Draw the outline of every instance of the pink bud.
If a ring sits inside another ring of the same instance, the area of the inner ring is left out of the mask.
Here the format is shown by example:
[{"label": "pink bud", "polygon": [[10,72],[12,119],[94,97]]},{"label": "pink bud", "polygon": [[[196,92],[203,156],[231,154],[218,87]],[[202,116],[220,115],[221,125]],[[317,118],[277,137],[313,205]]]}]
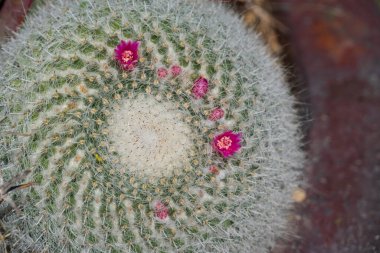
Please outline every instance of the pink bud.
[{"label": "pink bud", "polygon": [[224,112],[223,109],[219,108],[215,108],[215,110],[214,108],[208,117],[208,119],[212,121],[216,121],[220,119],[224,116]]},{"label": "pink bud", "polygon": [[202,77],[199,77],[194,83],[192,90],[192,92],[193,96],[197,99],[203,98],[206,94],[208,91],[208,80]]},{"label": "pink bud", "polygon": [[164,68],[160,68],[157,70],[157,74],[159,78],[164,78],[168,75],[168,71]]},{"label": "pink bud", "polygon": [[218,175],[219,174],[219,170],[217,166],[214,165],[210,166],[209,171],[209,172],[215,175]]},{"label": "pink bud", "polygon": [[177,65],[173,65],[171,68],[171,72],[172,76],[175,76],[173,77],[180,75],[182,71],[182,68],[181,67]]},{"label": "pink bud", "polygon": [[162,220],[166,219],[168,216],[169,211],[166,205],[159,201],[159,202],[156,203],[154,207],[154,212],[156,217]]}]

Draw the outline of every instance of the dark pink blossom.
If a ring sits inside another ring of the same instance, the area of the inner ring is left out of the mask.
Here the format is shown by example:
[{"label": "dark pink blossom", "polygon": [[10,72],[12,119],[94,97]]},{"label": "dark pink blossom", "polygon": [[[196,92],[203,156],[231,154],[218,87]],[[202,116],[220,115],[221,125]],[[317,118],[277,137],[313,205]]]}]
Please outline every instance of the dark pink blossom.
[{"label": "dark pink blossom", "polygon": [[216,121],[220,119],[224,116],[224,112],[223,109],[219,108],[215,108],[215,110],[214,108],[208,117],[208,119],[212,121]]},{"label": "dark pink blossom", "polygon": [[175,77],[181,74],[182,70],[182,68],[178,65],[173,65],[170,70],[171,70],[172,77],[173,76]]},{"label": "dark pink blossom", "polygon": [[168,70],[162,67],[161,69],[160,67],[157,71],[157,74],[159,78],[165,78],[168,74]]},{"label": "dark pink blossom", "polygon": [[203,98],[206,94],[208,91],[208,81],[207,79],[203,77],[199,77],[194,83],[192,90],[192,92],[193,96],[197,99]]},{"label": "dark pink blossom", "polygon": [[162,220],[166,219],[168,216],[169,211],[166,205],[160,201],[156,203],[154,207],[154,212],[156,217]]},{"label": "dark pink blossom", "polygon": [[241,146],[241,140],[242,134],[240,133],[235,133],[229,130],[219,135],[215,136],[213,140],[212,145],[214,149],[215,150],[225,158],[227,158],[233,155],[240,150]]},{"label": "dark pink blossom", "polygon": [[121,40],[121,41],[116,47],[114,50],[115,54],[115,58],[123,69],[126,70],[131,70],[135,67],[138,62],[139,57],[138,52],[139,42],[137,41],[129,41],[127,42],[123,40]]}]

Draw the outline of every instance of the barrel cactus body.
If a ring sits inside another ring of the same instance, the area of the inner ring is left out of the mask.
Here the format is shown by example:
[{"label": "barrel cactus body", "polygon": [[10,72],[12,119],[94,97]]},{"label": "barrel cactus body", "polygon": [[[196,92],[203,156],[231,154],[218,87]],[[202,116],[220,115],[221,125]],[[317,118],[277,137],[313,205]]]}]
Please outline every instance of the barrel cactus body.
[{"label": "barrel cactus body", "polygon": [[1,56],[0,117],[2,174],[5,180],[26,169],[32,169],[28,179],[34,186],[14,194],[14,199],[22,208],[22,214],[8,215],[3,221],[11,228],[15,251],[60,252],[268,252],[277,237],[284,234],[292,189],[297,183],[298,168],[303,164],[292,98],[286,88],[281,72],[256,35],[247,33],[238,19],[220,6],[203,1],[164,1],[100,0],[75,2],[63,1],[43,8],[30,18],[15,39],[7,43]]}]

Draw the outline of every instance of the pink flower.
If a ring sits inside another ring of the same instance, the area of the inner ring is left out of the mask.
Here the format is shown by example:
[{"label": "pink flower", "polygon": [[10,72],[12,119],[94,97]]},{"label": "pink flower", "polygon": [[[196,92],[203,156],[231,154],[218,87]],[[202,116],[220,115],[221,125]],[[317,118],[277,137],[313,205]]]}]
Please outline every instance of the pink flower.
[{"label": "pink flower", "polygon": [[166,219],[168,216],[169,211],[166,205],[160,201],[155,204],[154,209],[155,216],[162,220]]},{"label": "pink flower", "polygon": [[139,57],[138,52],[139,42],[137,41],[129,41],[127,42],[123,40],[121,40],[121,41],[116,47],[114,50],[115,54],[115,58],[123,69],[126,70],[131,70],[134,68],[138,61]]},{"label": "pink flower", "polygon": [[177,65],[173,65],[171,68],[171,72],[172,76],[176,77],[177,76],[181,74],[182,70],[182,69],[181,67]]},{"label": "pink flower", "polygon": [[208,117],[208,119],[212,121],[216,121],[220,119],[224,116],[224,112],[223,109],[219,108],[215,108],[215,110],[214,108]]},{"label": "pink flower", "polygon": [[160,68],[157,70],[157,74],[159,78],[165,78],[168,74],[168,70],[166,70],[166,69],[162,67],[163,68]]},{"label": "pink flower", "polygon": [[202,77],[199,77],[194,83],[192,90],[192,92],[193,96],[197,99],[199,99],[205,96],[208,91],[208,80]]},{"label": "pink flower", "polygon": [[240,150],[241,146],[241,138],[242,134],[240,133],[234,133],[231,131],[227,131],[223,133],[214,137],[212,144],[213,148],[225,158],[227,158],[231,156]]},{"label": "pink flower", "polygon": [[209,171],[209,172],[215,175],[218,175],[219,174],[219,170],[217,166],[214,165],[210,166]]}]

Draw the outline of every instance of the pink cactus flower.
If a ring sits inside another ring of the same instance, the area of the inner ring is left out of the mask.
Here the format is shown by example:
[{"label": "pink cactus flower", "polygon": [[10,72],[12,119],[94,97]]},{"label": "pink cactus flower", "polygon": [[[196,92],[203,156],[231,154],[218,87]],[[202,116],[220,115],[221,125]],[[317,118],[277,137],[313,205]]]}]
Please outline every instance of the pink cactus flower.
[{"label": "pink cactus flower", "polygon": [[194,83],[192,90],[192,92],[193,96],[197,99],[203,98],[206,94],[208,91],[208,81],[207,79],[203,77],[199,77]]},{"label": "pink cactus flower", "polygon": [[219,170],[217,166],[214,165],[210,166],[209,171],[209,172],[215,175],[218,175],[219,174]]},{"label": "pink cactus flower", "polygon": [[154,209],[155,216],[161,220],[167,219],[169,211],[166,205],[160,201],[155,204]]},{"label": "pink cactus flower", "polygon": [[212,121],[216,121],[220,119],[224,116],[224,110],[220,108],[215,108],[215,110],[214,108],[208,117],[208,119]]},{"label": "pink cactus flower", "polygon": [[178,65],[173,65],[170,70],[171,70],[171,73],[173,77],[175,77],[181,74],[182,70],[182,68]]},{"label": "pink cactus flower", "polygon": [[138,52],[139,42],[137,41],[129,41],[127,42],[123,40],[121,40],[121,41],[116,47],[114,50],[115,56],[115,58],[118,62],[124,71],[125,70],[131,70],[135,67],[138,62],[139,57]]},{"label": "pink cactus flower", "polygon": [[157,71],[157,74],[160,79],[161,77],[161,79],[166,77],[168,74],[168,70],[162,67],[161,69],[160,67]]},{"label": "pink cactus flower", "polygon": [[235,133],[229,130],[219,135],[215,136],[213,140],[212,145],[214,149],[215,150],[225,158],[227,158],[233,155],[240,150],[241,146],[241,140],[242,134],[240,133]]}]

